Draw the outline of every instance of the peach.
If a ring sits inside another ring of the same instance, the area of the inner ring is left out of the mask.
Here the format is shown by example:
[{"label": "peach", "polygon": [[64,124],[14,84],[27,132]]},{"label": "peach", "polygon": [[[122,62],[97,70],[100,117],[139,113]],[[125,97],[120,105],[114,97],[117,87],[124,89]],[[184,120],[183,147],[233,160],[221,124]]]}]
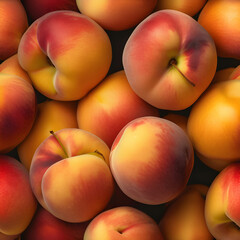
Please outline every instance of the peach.
[{"label": "peach", "polygon": [[20,240],[20,234],[14,235],[7,235],[0,232],[0,240]]},{"label": "peach", "polygon": [[154,116],[159,116],[159,111],[155,108],[147,103],[137,96],[131,88],[129,84],[124,71],[123,70],[114,73],[105,78],[102,82],[87,95],[78,102],[77,115],[78,127],[93,133],[102,139],[110,148],[114,140],[119,132],[127,123],[136,118],[149,115]]},{"label": "peach", "polygon": [[239,186],[240,180],[240,163],[236,162],[231,164],[221,171],[213,181],[210,187],[206,197],[205,210],[205,217],[207,225],[210,231],[214,237],[218,240],[240,240],[240,230],[239,232],[240,224],[240,190]]},{"label": "peach", "polygon": [[217,63],[217,55],[214,41],[208,33],[198,22],[188,15],[179,11],[167,9],[157,11],[149,16],[136,27],[130,36],[123,50],[123,66],[130,84],[135,93],[150,104],[160,109],[173,110],[182,110],[191,106],[207,88],[210,84],[216,71]]},{"label": "peach", "polygon": [[221,69],[217,71],[216,72],[212,81],[212,83],[218,82],[222,81],[229,80],[230,77],[232,73],[235,69],[234,67],[229,67],[227,68]]},{"label": "peach", "polygon": [[162,235],[156,222],[149,216],[143,212],[134,208],[130,207],[118,207],[103,212],[94,218],[87,227],[84,236],[84,240],[100,240],[104,239],[107,240],[119,240],[123,239],[130,240],[136,239],[141,240],[163,240]]},{"label": "peach", "polygon": [[24,34],[20,42],[18,50],[18,58],[21,66],[29,75],[32,80],[34,87],[41,93],[48,98],[56,100],[71,101],[77,100],[81,98],[85,95],[103,79],[107,73],[111,64],[112,54],[111,42],[106,32],[95,22],[91,19],[78,12],[63,10],[48,13],[34,21]]},{"label": "peach", "polygon": [[78,11],[77,5],[76,4],[76,0],[22,0],[24,6],[26,10],[28,16],[32,21],[37,19],[47,13],[59,10],[67,10]]},{"label": "peach", "polygon": [[240,59],[240,47],[239,49],[240,41],[240,1],[236,0],[209,0],[201,11],[199,16],[198,21],[209,33],[213,38],[216,45],[217,51],[218,56],[222,57]]},{"label": "peach", "polygon": [[129,197],[141,203],[153,205],[161,204],[169,201],[173,199],[182,192],[186,185],[190,176],[193,166],[194,158],[193,149],[190,141],[185,132],[177,124],[165,119],[151,116],[138,118],[128,123],[120,132],[116,138],[111,149],[110,156],[110,165],[113,176],[121,190]]},{"label": "peach", "polygon": [[235,68],[234,69],[230,75],[229,78],[229,79],[233,80],[231,79],[240,79],[240,65],[239,65]]},{"label": "peach", "polygon": [[34,153],[42,141],[46,138],[51,135],[50,131],[57,131],[64,128],[78,128],[76,113],[77,109],[77,102],[65,102],[53,100],[47,100],[37,105],[37,113],[34,124],[26,138],[17,146],[17,150],[19,158],[25,167],[29,170]]},{"label": "peach", "polygon": [[172,112],[170,112],[164,116],[163,117],[164,119],[169,120],[176,124],[184,130],[187,135],[187,125],[188,117],[185,115]]},{"label": "peach", "polygon": [[203,162],[209,167],[218,171],[222,170],[225,167],[232,162],[239,161],[240,155],[239,149],[240,139],[239,130],[238,132],[240,121],[240,79],[235,79],[235,80],[219,82],[211,85],[193,106],[189,115],[187,127],[188,133],[196,153]]},{"label": "peach", "polygon": [[204,214],[205,200],[206,195],[208,190],[207,186],[200,184],[188,185],[182,194],[177,198],[172,201],[167,207],[163,217],[160,221],[159,226],[165,240],[195,240],[199,239],[204,240],[213,240],[213,237],[210,233],[207,227]]},{"label": "peach", "polygon": [[147,0],[149,1],[141,0],[135,0],[127,1],[117,0],[113,1],[109,0],[77,0],[77,5],[80,12],[88,16],[97,22],[105,29],[117,31],[124,30],[128,29],[135,26],[139,23],[152,12],[158,0]]},{"label": "peach", "polygon": [[54,133],[43,141],[39,146],[35,152],[30,169],[30,182],[34,193],[39,203],[47,210],[56,217],[64,221],[71,222],[81,222],[88,221],[105,208],[112,195],[114,186],[111,172],[109,166],[109,148],[102,140],[95,135],[83,130],[75,128],[64,128]]},{"label": "peach", "polygon": [[193,1],[189,0],[158,0],[155,10],[156,11],[166,9],[171,9],[175,10],[180,11],[193,17],[195,15],[201,10],[207,1],[208,0],[197,0]]},{"label": "peach", "polygon": [[21,143],[30,131],[35,119],[36,111],[36,99],[35,92],[31,84],[25,80],[17,76],[9,74],[0,73],[0,153],[6,153],[14,149],[17,145]]},{"label": "peach", "polygon": [[41,207],[40,206],[35,214],[35,215],[27,229],[21,234],[21,239],[24,240],[79,240],[83,240],[83,236],[86,228],[88,224],[88,222],[78,223],[71,223],[65,222],[57,218],[50,213],[48,211]]},{"label": "peach", "polygon": [[31,80],[29,76],[25,70],[21,67],[18,61],[18,57],[17,54],[14,54],[14,55],[8,58],[0,64],[0,73],[4,73],[18,76],[32,84]]},{"label": "peach", "polygon": [[36,210],[37,203],[32,192],[30,185],[28,172],[21,163],[14,158],[6,155],[0,155],[0,187],[0,233],[3,235],[18,235],[26,229],[30,222]]},{"label": "peach", "polygon": [[0,13],[1,11],[0,18],[0,60],[4,60],[13,55],[17,53],[19,43],[22,36],[25,31],[28,27],[28,21],[26,12],[20,0],[1,0],[0,3]]}]

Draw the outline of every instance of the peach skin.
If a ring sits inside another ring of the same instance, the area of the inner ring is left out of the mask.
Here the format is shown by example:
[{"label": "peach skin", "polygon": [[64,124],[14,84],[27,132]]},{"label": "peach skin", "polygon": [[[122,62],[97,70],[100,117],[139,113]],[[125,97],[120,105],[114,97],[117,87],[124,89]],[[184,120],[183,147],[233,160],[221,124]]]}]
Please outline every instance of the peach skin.
[{"label": "peach skin", "polygon": [[34,194],[41,205],[52,214],[56,217],[64,221],[71,222],[81,222],[88,221],[105,208],[111,197],[113,192],[114,186],[112,175],[109,166],[109,149],[103,141],[95,135],[83,130],[75,128],[66,128],[57,131],[43,141],[39,146],[35,152],[30,169],[30,181]]},{"label": "peach skin", "polygon": [[229,68],[225,68],[217,71],[216,72],[212,81],[212,83],[214,83],[222,81],[229,80],[230,77],[232,73],[235,69],[234,67],[227,67]]},{"label": "peach skin", "polygon": [[26,10],[28,17],[33,21],[50,12],[51,12],[59,10],[67,10],[78,11],[77,5],[76,4],[76,0],[22,0],[24,6]]},{"label": "peach skin", "polygon": [[36,89],[45,96],[53,100],[71,101],[78,100],[84,96],[104,78],[108,71],[111,63],[112,55],[112,49],[110,40],[106,32],[95,22],[91,19],[78,12],[63,10],[48,13],[34,21],[24,34],[20,42],[18,50],[18,56],[19,62],[22,68],[27,71]]},{"label": "peach skin", "polygon": [[37,105],[37,112],[35,120],[33,125],[29,133],[25,139],[17,146],[17,152],[20,160],[27,169],[29,170],[34,153],[42,141],[46,138],[51,135],[50,131],[57,131],[64,128],[78,128],[76,113],[77,109],[77,102],[65,102],[53,100],[47,100]]},{"label": "peach skin", "polygon": [[150,104],[160,109],[171,110],[182,110],[191,106],[207,88],[210,84],[216,71],[217,63],[217,55],[214,41],[208,33],[198,22],[188,15],[179,11],[167,9],[155,12],[142,21],[134,30],[126,42],[123,52],[123,66],[130,84],[135,93]]},{"label": "peach skin", "polygon": [[31,84],[32,84],[32,82],[29,76],[25,70],[21,67],[18,61],[18,57],[17,54],[14,54],[14,55],[8,58],[0,64],[0,73],[4,73],[18,76],[25,80]]},{"label": "peach skin", "polygon": [[221,171],[213,181],[210,187],[206,197],[205,212],[205,217],[207,225],[210,231],[216,240],[240,240],[240,200],[240,190],[239,186],[240,180],[240,163],[236,162],[231,164]]},{"label": "peach skin", "polygon": [[35,92],[31,84],[25,80],[17,76],[9,74],[0,73],[0,153],[6,153],[14,149],[17,145],[21,143],[30,131],[33,125],[35,119],[36,113],[36,99]]},{"label": "peach skin", "polygon": [[158,0],[155,10],[156,11],[166,9],[171,9],[175,10],[180,11],[193,17],[195,15],[201,10],[207,1],[208,0],[197,0],[193,1],[189,0]]},{"label": "peach skin", "polygon": [[1,0],[0,3],[0,13],[1,11],[0,18],[0,60],[4,60],[13,55],[17,53],[19,43],[22,36],[28,27],[28,21],[26,12],[20,0]]},{"label": "peach skin", "polygon": [[176,124],[166,119],[155,117],[141,117],[129,122],[120,132],[116,138],[111,149],[110,156],[110,165],[113,176],[121,190],[129,197],[136,201],[146,204],[155,205],[164,203],[170,201],[182,192],[186,185],[190,176],[193,167],[194,159],[193,149],[190,141],[185,132]]},{"label": "peach skin", "polygon": [[95,88],[86,96],[78,102],[77,115],[78,127],[93,133],[102,139],[111,148],[113,142],[120,130],[129,122],[137,117],[148,116],[159,116],[159,110],[150,105],[137,96],[130,86],[127,79],[124,71],[119,71],[112,74],[107,77]]},{"label": "peach skin", "polygon": [[240,1],[236,0],[209,0],[204,7],[200,13],[198,18],[198,22],[207,30],[214,40],[216,45],[217,51],[218,56],[222,57],[240,59],[240,13],[239,15],[240,9]]},{"label": "peach skin", "polygon": [[207,166],[216,170],[220,171],[232,162],[239,161],[240,157],[239,147],[240,141],[239,129],[240,119],[240,79],[236,79],[234,80],[218,82],[211,85],[192,107],[188,118],[187,131],[197,155]]},{"label": "peach skin", "polygon": [[156,222],[149,216],[143,212],[137,209],[130,207],[123,206],[110,209],[101,213],[93,219],[87,227],[84,236],[84,240],[124,240],[157,240],[163,240],[163,238],[159,228]]},{"label": "peach skin", "polygon": [[158,0],[135,0],[127,1],[117,0],[113,1],[109,0],[76,0],[77,5],[80,12],[88,16],[97,22],[105,29],[115,31],[119,31],[128,29],[135,26],[139,23],[152,12]]},{"label": "peach skin", "polygon": [[164,116],[163,117],[164,119],[169,120],[176,124],[183,129],[186,134],[187,134],[187,125],[188,117],[184,115],[179,114],[172,112],[170,112]]},{"label": "peach skin", "polygon": [[71,223],[65,222],[57,218],[43,208],[39,206],[31,222],[27,228],[21,235],[21,240],[77,240],[83,240],[83,236],[86,228],[88,224],[88,222],[78,223]]},{"label": "peach skin", "polygon": [[229,78],[230,80],[235,79],[240,79],[240,65],[239,65],[235,68],[234,69],[230,75]]},{"label": "peach skin", "polygon": [[30,186],[29,177],[28,173],[24,166],[18,161],[14,158],[6,155],[0,155],[0,187],[0,233],[3,235],[7,235],[6,240],[8,235],[17,235],[23,232],[27,227],[29,225],[36,210],[37,202],[34,196]]},{"label": "peach skin", "polygon": [[206,195],[208,190],[207,186],[199,184],[193,185],[188,185],[181,195],[172,201],[167,207],[165,211],[164,215],[160,221],[159,226],[165,240],[213,240],[213,237],[209,231],[206,223],[204,214],[205,200]]}]

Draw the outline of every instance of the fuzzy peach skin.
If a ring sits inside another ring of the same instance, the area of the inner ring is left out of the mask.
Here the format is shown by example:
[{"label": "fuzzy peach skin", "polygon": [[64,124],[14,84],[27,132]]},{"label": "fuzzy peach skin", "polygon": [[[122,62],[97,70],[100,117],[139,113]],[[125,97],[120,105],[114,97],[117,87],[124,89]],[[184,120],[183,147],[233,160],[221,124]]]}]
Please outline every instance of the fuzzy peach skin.
[{"label": "fuzzy peach skin", "polygon": [[51,135],[50,131],[57,131],[64,128],[78,128],[76,113],[77,109],[77,102],[67,102],[52,100],[47,100],[43,102],[38,104],[37,108],[37,112],[35,120],[30,132],[24,140],[17,146],[17,150],[19,158],[25,167],[29,170],[32,160],[33,155],[37,148],[41,143],[44,140]]},{"label": "fuzzy peach skin", "polygon": [[188,134],[195,150],[200,159],[208,166],[220,172],[225,167],[232,162],[239,161],[240,157],[239,145],[240,143],[239,127],[240,121],[240,82],[239,78],[234,80],[219,82],[211,85],[193,106],[189,115],[187,127]]},{"label": "fuzzy peach skin", "polygon": [[12,75],[8,74],[0,73],[0,153],[6,153],[14,149],[17,145],[21,143],[30,131],[35,119],[36,113],[36,99],[35,92],[31,84],[19,77]]},{"label": "fuzzy peach skin", "polygon": [[230,80],[235,79],[240,79],[240,65],[239,65],[235,68],[234,69],[230,75],[229,78]]},{"label": "fuzzy peach skin", "polygon": [[218,56],[223,57],[231,58],[240,59],[240,13],[239,15],[240,9],[240,0],[209,0],[204,7],[200,13],[198,20],[199,23],[207,30],[214,40],[216,45],[217,51]]},{"label": "fuzzy peach skin", "polygon": [[172,201],[167,207],[163,217],[160,221],[159,226],[165,240],[213,240],[213,237],[210,233],[207,227],[204,214],[205,200],[206,195],[208,190],[207,186],[200,184],[188,185],[182,194],[177,198]]},{"label": "fuzzy peach skin", "polygon": [[39,207],[27,229],[21,234],[21,240],[77,240],[83,240],[83,236],[86,228],[88,224],[88,222],[78,223],[71,223],[65,222],[57,218],[43,208]]},{"label": "fuzzy peach skin", "polygon": [[77,5],[80,12],[88,16],[100,24],[104,29],[118,31],[125,30],[135,26],[139,23],[152,12],[158,0],[133,0],[129,1],[123,0],[117,0],[113,1],[109,0],[76,0]]},{"label": "fuzzy peach skin", "polygon": [[109,166],[109,149],[103,141],[95,135],[83,130],[75,128],[66,128],[58,131],[44,140],[37,149],[33,157],[30,169],[30,180],[33,191],[37,199],[42,206],[57,218],[69,222],[79,222],[88,221],[105,208],[112,195],[114,186],[113,180]]},{"label": "fuzzy peach skin", "polygon": [[30,185],[28,172],[21,163],[14,158],[6,155],[0,155],[0,187],[0,233],[7,235],[18,235],[26,229],[30,222],[36,210],[37,202],[32,192]]},{"label": "fuzzy peach skin", "polygon": [[162,235],[156,222],[148,215],[141,211],[131,207],[124,206],[122,207],[113,208],[103,212],[94,218],[87,227],[84,236],[84,240],[122,240],[120,239],[129,240],[154,240],[163,240]]},{"label": "fuzzy peach skin", "polygon": [[78,127],[93,133],[102,139],[111,148],[113,142],[120,130],[129,122],[137,117],[148,116],[160,116],[158,109],[150,105],[137,96],[130,86],[127,79],[124,71],[122,70],[109,75],[95,88],[86,96],[78,102],[77,115]]},{"label": "fuzzy peach skin", "polygon": [[20,240],[20,234],[14,235],[6,235],[0,232],[0,240]]},{"label": "fuzzy peach skin", "polygon": [[22,0],[22,2],[26,10],[28,16],[31,20],[35,20],[38,18],[39,18],[45,14],[53,11],[62,10],[67,10],[78,11],[77,5],[76,4],[76,0]]},{"label": "fuzzy peach skin", "polygon": [[197,0],[193,1],[189,0],[158,0],[155,10],[156,11],[166,9],[172,9],[180,11],[189,15],[193,17],[195,15],[201,10],[207,1],[208,0]]},{"label": "fuzzy peach skin", "polygon": [[191,143],[186,134],[178,125],[166,119],[155,117],[142,117],[134,120],[127,124],[120,132],[115,140],[111,149],[110,158],[110,165],[113,176],[121,190],[129,197],[136,201],[146,204],[161,204],[169,201],[173,199],[182,192],[186,185],[190,176],[193,167],[194,159],[193,149]]},{"label": "fuzzy peach skin", "polygon": [[20,0],[1,0],[0,3],[0,13],[1,11],[0,18],[0,60],[4,60],[18,52],[17,51],[18,47],[21,38],[23,34],[28,27],[28,21],[26,12]]},{"label": "fuzzy peach skin", "polygon": [[183,129],[186,134],[187,134],[187,125],[188,117],[185,115],[180,114],[172,112],[170,112],[164,116],[163,117],[164,119],[169,120],[176,124]]},{"label": "fuzzy peach skin", "polygon": [[238,161],[237,163],[233,163],[228,166],[219,173],[210,186],[209,190],[207,194],[205,206],[205,217],[207,225],[210,231],[216,240],[240,240],[240,200],[240,190],[239,186],[240,182],[240,164]]},{"label": "fuzzy peach skin", "polygon": [[217,56],[214,42],[211,37],[203,27],[190,16],[179,11],[166,9],[168,10],[161,10],[150,15],[137,26],[129,38],[123,50],[123,66],[130,84],[136,94],[155,107],[168,110],[182,110],[192,105],[205,90],[209,86],[216,71],[217,63]]},{"label": "fuzzy peach skin", "polygon": [[51,12],[39,18],[30,26],[21,39],[18,50],[18,56],[19,62],[23,69],[27,71],[32,80],[33,84],[37,90],[47,97],[56,100],[70,101],[77,100],[84,96],[104,78],[108,71],[111,63],[112,53],[111,42],[106,32],[95,22],[91,19],[77,12],[67,11],[57,11]]},{"label": "fuzzy peach skin", "polygon": [[32,84],[32,82],[29,76],[25,70],[21,67],[18,61],[18,57],[17,54],[14,54],[14,55],[10,57],[3,61],[0,65],[0,73],[4,73],[8,74],[15,75],[22,78],[23,79]]},{"label": "fuzzy peach skin", "polygon": [[214,84],[212,83],[223,81],[229,80],[230,77],[232,73],[235,69],[234,67],[227,67],[229,68],[225,68],[217,71],[216,72],[213,79],[211,83]]}]

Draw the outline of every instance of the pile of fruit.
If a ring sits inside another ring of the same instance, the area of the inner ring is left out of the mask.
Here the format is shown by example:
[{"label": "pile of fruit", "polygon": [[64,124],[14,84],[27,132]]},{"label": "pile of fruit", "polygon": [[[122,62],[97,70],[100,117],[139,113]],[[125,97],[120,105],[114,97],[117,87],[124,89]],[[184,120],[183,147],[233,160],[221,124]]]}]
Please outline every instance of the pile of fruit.
[{"label": "pile of fruit", "polygon": [[113,0],[0,0],[0,240],[162,240],[240,240],[240,0]]}]

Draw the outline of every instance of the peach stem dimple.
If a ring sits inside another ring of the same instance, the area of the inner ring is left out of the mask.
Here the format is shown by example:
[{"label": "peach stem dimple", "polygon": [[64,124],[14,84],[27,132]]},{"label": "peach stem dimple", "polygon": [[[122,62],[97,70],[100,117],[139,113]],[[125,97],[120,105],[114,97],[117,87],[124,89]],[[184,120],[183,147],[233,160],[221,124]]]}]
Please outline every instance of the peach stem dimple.
[{"label": "peach stem dimple", "polygon": [[169,62],[169,66],[173,66],[187,81],[193,86],[195,86],[195,84],[186,77],[178,67],[177,64],[177,60],[174,58],[172,58]]}]

